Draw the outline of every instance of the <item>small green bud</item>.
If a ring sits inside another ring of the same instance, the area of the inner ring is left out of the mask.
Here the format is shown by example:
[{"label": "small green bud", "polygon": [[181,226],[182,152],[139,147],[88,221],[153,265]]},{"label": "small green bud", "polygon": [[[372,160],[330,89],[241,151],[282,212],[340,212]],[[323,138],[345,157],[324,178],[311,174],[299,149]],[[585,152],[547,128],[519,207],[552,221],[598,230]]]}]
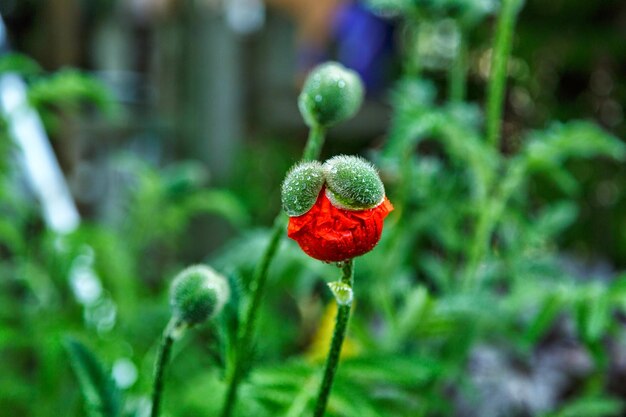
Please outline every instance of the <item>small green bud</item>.
[{"label": "small green bud", "polygon": [[339,281],[334,281],[336,282],[331,282],[327,284],[331,290],[336,300],[339,305],[351,305],[353,298],[353,291],[351,287],[347,284],[343,282]]},{"label": "small green bud", "polygon": [[338,155],[326,161],[323,166],[325,176],[327,184],[326,194],[329,200],[337,207],[350,210],[361,210],[373,208],[379,205],[384,200],[385,194],[384,186],[375,167],[363,158],[354,156]]},{"label": "small green bud", "polygon": [[354,116],[362,104],[364,92],[363,84],[358,74],[336,62],[328,62],[313,69],[305,81],[298,102],[300,111],[307,125],[311,127],[316,126],[329,127]]},{"label": "small green bud", "polygon": [[172,308],[174,316],[190,326],[202,323],[220,312],[230,295],[230,290],[227,280],[221,275],[208,266],[202,265],[195,265],[187,268],[180,272],[175,278],[172,284],[170,292],[170,304]]},{"label": "small green bud", "polygon": [[281,187],[281,197],[283,209],[290,216],[299,216],[309,211],[315,203],[324,184],[324,171],[321,164],[316,161],[300,163],[294,166],[288,173]]}]

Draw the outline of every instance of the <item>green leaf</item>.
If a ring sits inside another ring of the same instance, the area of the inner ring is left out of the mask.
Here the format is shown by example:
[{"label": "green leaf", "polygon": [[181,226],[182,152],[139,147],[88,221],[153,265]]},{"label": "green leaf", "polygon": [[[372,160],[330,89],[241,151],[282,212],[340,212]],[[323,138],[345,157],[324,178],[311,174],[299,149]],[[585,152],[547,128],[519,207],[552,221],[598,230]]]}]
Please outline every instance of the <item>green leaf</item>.
[{"label": "green leaf", "polygon": [[581,296],[576,306],[576,315],[579,334],[585,343],[589,344],[597,341],[606,333],[611,321],[611,306],[609,300],[608,294],[603,286],[597,285],[588,285],[585,290],[581,292]]},{"label": "green leaf", "polygon": [[437,365],[430,360],[418,356],[398,355],[365,356],[348,359],[341,363],[341,372],[337,377],[348,382],[357,380],[361,384],[366,384],[370,383],[374,385],[389,384],[397,384],[400,386],[421,386],[427,383],[441,371]]},{"label": "green leaf", "polygon": [[213,190],[204,190],[196,193],[185,200],[184,204],[189,213],[209,213],[221,216],[237,227],[243,227],[248,224],[250,220],[249,215],[247,210],[240,200],[231,192],[227,190],[211,189]]},{"label": "green leaf", "polygon": [[558,314],[563,308],[565,303],[563,301],[559,296],[557,292],[546,299],[541,308],[529,325],[524,338],[527,346],[534,346],[539,340],[550,328],[554,322]]},{"label": "green leaf", "polygon": [[24,55],[16,53],[10,53],[0,57],[0,74],[9,73],[18,73],[24,75],[34,75],[41,72],[41,68],[37,62],[30,58]]},{"label": "green leaf", "polygon": [[545,131],[531,133],[523,152],[526,158],[528,168],[532,171],[558,171],[563,170],[562,163],[569,158],[587,158],[603,156],[623,160],[626,156],[626,146],[617,138],[604,131],[598,126],[592,123],[581,121],[574,121],[564,124],[556,123],[552,125]]},{"label": "green leaf", "polygon": [[11,250],[16,253],[21,253],[25,248],[26,243],[21,233],[20,225],[15,223],[14,219],[0,219],[0,244],[4,245]]},{"label": "green leaf", "polygon": [[553,204],[544,209],[532,223],[532,231],[543,239],[555,237],[561,233],[576,220],[578,213],[578,207],[573,203],[569,201],[561,201]]},{"label": "green leaf", "polygon": [[483,141],[479,133],[476,120],[480,118],[477,110],[470,106],[461,106],[457,104],[441,108],[431,108],[427,107],[430,97],[429,93],[413,94],[421,98],[411,106],[404,94],[395,99],[397,114],[394,118],[387,146],[384,152],[385,157],[390,158],[405,159],[423,139],[427,138],[435,140],[442,144],[446,154],[455,164],[468,170],[474,181],[472,188],[478,196],[485,196],[500,162],[499,154]]},{"label": "green leaf", "polygon": [[123,401],[121,393],[110,376],[96,356],[84,345],[78,341],[72,338],[67,338],[65,342],[65,347],[70,358],[70,362],[79,382],[80,388],[84,398],[88,416],[93,417],[115,417],[120,415]]},{"label": "green leaf", "polygon": [[620,415],[624,407],[623,401],[609,397],[587,397],[574,400],[568,404],[556,413],[548,415],[551,417],[607,417]]},{"label": "green leaf", "polygon": [[39,79],[30,86],[28,93],[31,104],[36,108],[40,108],[47,105],[54,105],[69,108],[73,108],[80,104],[85,102],[93,104],[104,113],[109,116],[114,116],[119,109],[112,95],[106,87],[97,79],[89,75],[73,70],[66,69],[58,72],[49,77]]}]

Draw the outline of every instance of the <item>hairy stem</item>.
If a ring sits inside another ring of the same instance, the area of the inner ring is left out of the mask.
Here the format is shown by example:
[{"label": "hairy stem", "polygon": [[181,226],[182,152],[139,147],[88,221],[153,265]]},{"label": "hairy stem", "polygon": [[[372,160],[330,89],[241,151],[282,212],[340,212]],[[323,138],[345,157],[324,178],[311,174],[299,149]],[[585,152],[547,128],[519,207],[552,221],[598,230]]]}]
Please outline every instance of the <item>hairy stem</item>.
[{"label": "hairy stem", "polygon": [[308,139],[303,153],[302,160],[305,161],[309,161],[318,159],[321,153],[325,138],[325,128],[319,126],[315,126],[310,128]]},{"label": "hairy stem", "polygon": [[[346,333],[352,302],[345,304],[339,305],[337,314],[335,327],[328,356],[326,362],[323,379],[320,387],[317,401],[314,412],[314,417],[322,417],[326,409],[335,374],[338,366],[341,350]],[[354,267],[354,260],[349,260],[342,267],[342,275],[341,282],[352,287],[353,283]]]},{"label": "hairy stem", "polygon": [[466,40],[463,31],[460,30],[459,37],[459,42],[454,60],[450,68],[448,76],[449,90],[449,98],[451,102],[461,102],[465,99],[467,78],[467,49]]},{"label": "hairy stem", "polygon": [[260,305],[267,279],[267,272],[272,260],[276,253],[286,225],[286,216],[281,213],[275,220],[274,226],[269,243],[264,252],[260,261],[255,270],[251,284],[251,299],[248,304],[242,325],[242,330],[239,335],[237,343],[236,355],[233,369],[230,375],[229,383],[221,415],[224,417],[230,416],[236,402],[238,387],[244,374],[244,361],[248,356],[249,350],[256,322],[257,311]]},{"label": "hairy stem", "polygon": [[493,193],[491,199],[485,201],[477,221],[474,237],[469,252],[469,258],[465,273],[464,280],[465,290],[472,290],[476,288],[477,284],[479,267],[488,252],[491,239],[495,229],[511,197],[522,183],[526,174],[525,165],[518,160],[514,160],[510,164],[507,171]]},{"label": "hairy stem", "polygon": [[[269,242],[264,251],[255,269],[250,286],[251,297],[246,310],[238,336],[233,367],[229,375],[227,390],[222,409],[221,416],[228,417],[232,414],[237,398],[238,388],[244,375],[245,368],[244,364],[250,355],[250,346],[253,338],[258,309],[265,291],[269,268],[276,254],[287,224],[287,216],[281,212],[276,217]],[[325,140],[325,129],[317,126],[311,128],[302,159],[306,161],[318,159]]]},{"label": "hairy stem", "polygon": [[154,381],[152,397],[151,417],[158,417],[159,413],[164,381],[164,372],[170,357],[174,338],[173,334],[175,329],[179,324],[178,320],[172,318],[166,327],[164,331],[157,355],[155,366]]},{"label": "hairy stem", "polygon": [[487,89],[486,130],[487,141],[495,147],[499,147],[500,132],[502,123],[502,119],[508,60],[511,51],[513,32],[516,16],[520,8],[520,0],[503,0],[497,24],[494,45],[492,50],[490,74]]}]

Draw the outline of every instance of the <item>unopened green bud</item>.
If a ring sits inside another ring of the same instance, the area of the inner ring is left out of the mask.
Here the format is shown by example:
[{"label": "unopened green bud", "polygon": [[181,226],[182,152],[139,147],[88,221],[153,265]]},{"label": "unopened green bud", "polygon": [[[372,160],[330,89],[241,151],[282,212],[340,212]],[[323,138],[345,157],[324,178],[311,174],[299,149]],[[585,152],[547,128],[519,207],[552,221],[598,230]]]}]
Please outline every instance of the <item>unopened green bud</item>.
[{"label": "unopened green bud", "polygon": [[324,172],[321,163],[316,161],[300,163],[294,166],[288,173],[281,187],[281,197],[283,209],[290,216],[299,216],[309,211],[315,203],[320,192],[324,184]]},{"label": "unopened green bud", "polygon": [[336,62],[329,62],[314,68],[305,81],[298,103],[300,111],[307,125],[311,127],[316,126],[329,127],[354,116],[362,104],[364,92],[363,84],[358,74]]},{"label": "unopened green bud", "polygon": [[227,280],[221,275],[208,266],[202,265],[195,265],[187,268],[179,273],[175,278],[172,284],[170,294],[170,303],[175,317],[190,326],[199,324],[213,317],[219,313],[230,296],[230,290]]},{"label": "unopened green bud", "polygon": [[323,165],[325,177],[327,185],[326,194],[329,200],[337,207],[350,210],[361,210],[373,208],[377,206],[384,200],[385,194],[384,186],[375,167],[363,158],[352,156],[340,155],[327,160]]}]

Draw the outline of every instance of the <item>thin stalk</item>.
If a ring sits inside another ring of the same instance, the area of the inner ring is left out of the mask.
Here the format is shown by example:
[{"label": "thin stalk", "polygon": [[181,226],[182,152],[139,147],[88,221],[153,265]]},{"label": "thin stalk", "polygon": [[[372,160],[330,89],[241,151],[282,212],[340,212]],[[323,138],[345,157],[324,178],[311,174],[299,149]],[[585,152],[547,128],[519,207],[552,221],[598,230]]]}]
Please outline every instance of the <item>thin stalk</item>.
[{"label": "thin stalk", "polygon": [[[341,350],[345,337],[351,309],[352,302],[339,305],[337,314],[335,327],[328,356],[326,362],[324,374],[322,382],[320,386],[318,397],[314,412],[314,417],[322,417],[326,409],[335,374],[338,366]],[[341,282],[352,287],[353,283],[354,267],[354,261],[349,259],[342,267],[342,275]]]},{"label": "thin stalk", "polygon": [[465,99],[467,79],[467,46],[465,36],[462,30],[459,28],[459,43],[457,47],[457,52],[448,74],[449,94],[449,98],[451,102],[461,102]]},{"label": "thin stalk", "polygon": [[163,389],[164,380],[163,376],[171,354],[171,350],[174,339],[174,331],[180,325],[177,319],[172,318],[164,330],[160,346],[159,347],[155,364],[154,383],[153,387],[152,398],[151,417],[158,417]]},{"label": "thin stalk", "polygon": [[516,16],[520,8],[520,0],[503,0],[500,13],[498,19],[493,50],[492,51],[490,73],[487,89],[487,97],[486,132],[487,142],[495,147],[499,147],[499,142],[502,120],[504,97],[506,83],[507,65],[512,46],[513,29],[515,24]]},{"label": "thin stalk", "polygon": [[310,128],[308,139],[303,152],[302,161],[309,161],[318,159],[321,153],[322,148],[325,140],[326,130],[324,127],[318,126],[314,126]]},{"label": "thin stalk", "polygon": [[525,165],[517,160],[510,163],[507,171],[502,180],[494,191],[490,199],[484,202],[477,221],[474,238],[469,251],[469,258],[465,274],[465,290],[471,290],[476,289],[478,270],[480,264],[487,254],[492,235],[511,197],[523,181],[525,174]]},{"label": "thin stalk", "polygon": [[[221,417],[228,417],[232,414],[237,398],[238,388],[244,375],[244,361],[249,357],[250,347],[254,333],[258,309],[265,291],[269,268],[276,254],[287,224],[287,217],[281,211],[275,219],[269,242],[264,251],[259,262],[256,266],[250,286],[251,298],[246,310],[238,337],[235,353],[234,364],[228,380],[228,386],[221,413]],[[311,128],[303,154],[302,160],[306,161],[318,159],[325,140],[325,129],[317,126]]]},{"label": "thin stalk", "polygon": [[269,243],[264,252],[261,260],[257,266],[254,273],[250,289],[252,296],[247,308],[242,325],[242,330],[239,334],[235,356],[234,367],[230,376],[229,383],[221,415],[224,417],[230,416],[233,410],[236,400],[238,388],[244,373],[244,361],[248,355],[256,321],[257,311],[260,305],[267,279],[267,272],[272,260],[276,253],[285,228],[286,222],[285,216],[281,213],[276,217]]}]

